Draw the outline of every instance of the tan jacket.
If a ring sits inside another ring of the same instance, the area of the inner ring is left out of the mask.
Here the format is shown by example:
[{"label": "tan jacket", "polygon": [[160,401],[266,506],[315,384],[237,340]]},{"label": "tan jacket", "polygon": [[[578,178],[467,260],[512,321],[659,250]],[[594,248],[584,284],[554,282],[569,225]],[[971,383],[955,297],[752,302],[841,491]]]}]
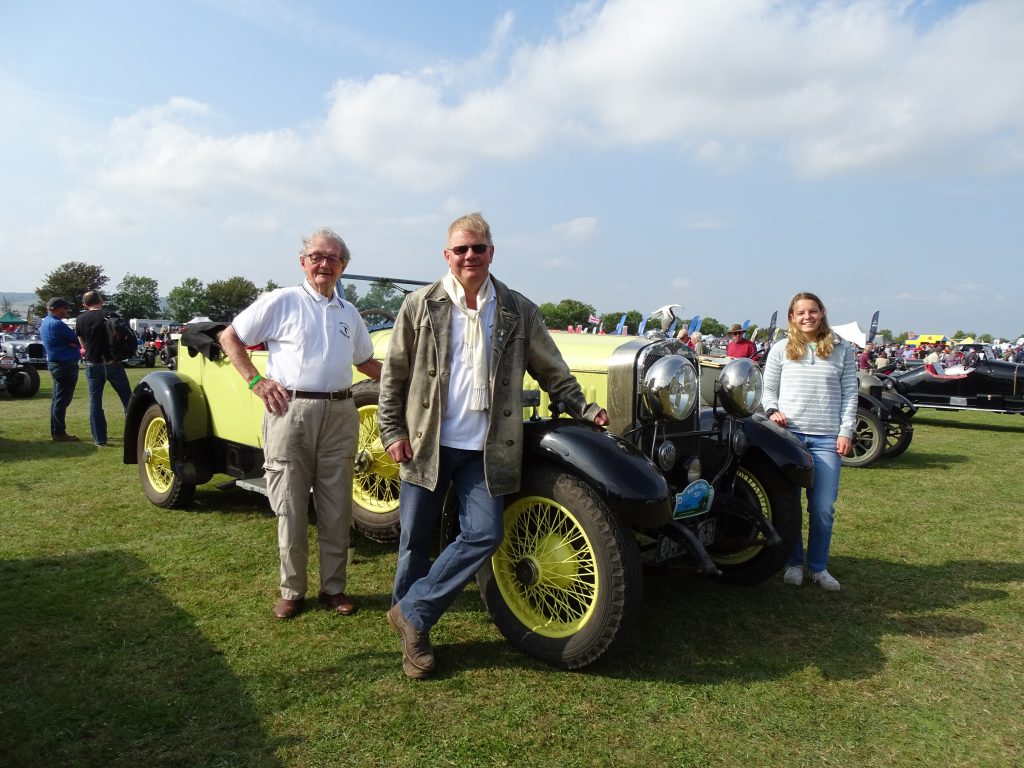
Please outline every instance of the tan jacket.
[{"label": "tan jacket", "polygon": [[[378,416],[382,441],[385,447],[401,439],[409,439],[414,457],[400,467],[402,479],[433,491],[438,483],[441,420],[447,402],[451,354],[451,301],[439,281],[407,296],[399,312],[382,374]],[[485,478],[492,497],[518,491],[521,479],[523,431],[522,397],[524,372],[529,371],[553,401],[564,401],[572,415],[593,420],[601,407],[586,402],[579,384],[569,370],[543,322],[536,305],[491,276],[496,292],[495,322],[492,333],[489,371],[490,405],[484,451]]]}]

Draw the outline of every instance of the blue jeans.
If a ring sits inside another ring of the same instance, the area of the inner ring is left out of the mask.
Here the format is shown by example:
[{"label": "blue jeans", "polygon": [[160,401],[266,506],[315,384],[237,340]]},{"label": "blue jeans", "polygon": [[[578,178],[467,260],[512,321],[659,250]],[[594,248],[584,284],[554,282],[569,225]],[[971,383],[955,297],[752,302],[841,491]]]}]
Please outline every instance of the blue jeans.
[{"label": "blue jeans", "polygon": [[119,363],[86,363],[86,375],[89,391],[89,403],[90,425],[94,444],[107,444],[107,424],[103,408],[103,394],[105,382],[109,381],[111,385],[119,397],[125,412],[132,393],[123,365]]},{"label": "blue jeans", "polygon": [[[414,627],[425,632],[435,625],[479,569],[498,548],[503,538],[504,497],[491,497],[486,487],[482,451],[471,451],[441,446],[440,450],[438,482],[434,491],[403,481],[400,490],[400,515],[401,531],[393,597],[404,615]],[[454,487],[459,504],[460,534],[430,565],[429,554],[449,485]]]},{"label": "blue jeans", "polygon": [[[808,527],[807,562],[808,569],[812,574],[825,570],[828,562],[834,518],[834,504],[838,495],[841,465],[841,458],[836,451],[837,435],[807,435],[793,430],[795,435],[811,453],[814,468],[813,485],[807,491]],[[788,564],[792,566],[802,566],[804,561],[802,534],[795,543],[793,552]]]},{"label": "blue jeans", "polygon": [[53,380],[53,388],[50,413],[51,425],[51,436],[66,435],[66,429],[65,415],[68,406],[72,401],[79,374],[79,361],[65,361],[63,362],[49,362],[48,367]]}]

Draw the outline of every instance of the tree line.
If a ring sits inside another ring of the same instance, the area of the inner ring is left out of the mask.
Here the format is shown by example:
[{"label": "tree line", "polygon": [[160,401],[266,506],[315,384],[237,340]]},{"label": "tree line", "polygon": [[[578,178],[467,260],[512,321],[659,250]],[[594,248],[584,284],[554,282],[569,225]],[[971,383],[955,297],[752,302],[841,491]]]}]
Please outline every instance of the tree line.
[{"label": "tree line", "polygon": [[[61,296],[73,305],[72,317],[83,311],[82,296],[89,291],[99,291],[110,307],[126,318],[163,318],[182,325],[198,315],[220,322],[228,322],[262,293],[281,287],[271,280],[261,288],[246,277],[236,276],[208,283],[189,276],[169,291],[165,303],[161,303],[156,279],[128,273],[111,292],[104,290],[110,281],[100,266],[74,261],[62,264],[45,276],[42,285],[35,289],[39,302],[31,307],[30,313],[42,318],[46,313],[46,303],[52,296]],[[609,333],[614,331],[623,315],[628,333],[637,333],[645,315],[638,310],[620,310],[599,315],[592,305],[573,299],[564,299],[556,303],[542,303],[538,308],[549,329],[592,328],[594,317],[599,319],[600,330]],[[396,314],[407,291],[387,281],[374,281],[362,295],[355,284],[350,282],[344,285],[344,297],[361,310],[374,309]],[[718,337],[724,336],[729,325],[709,316],[703,318],[700,327],[702,334]],[[894,334],[890,329],[879,329],[878,334],[900,345],[906,341],[909,332]],[[992,342],[992,334],[957,331],[952,338],[972,337],[983,342]],[[11,308],[0,301],[0,309],[10,312]],[[758,326],[749,325],[748,337]]]}]

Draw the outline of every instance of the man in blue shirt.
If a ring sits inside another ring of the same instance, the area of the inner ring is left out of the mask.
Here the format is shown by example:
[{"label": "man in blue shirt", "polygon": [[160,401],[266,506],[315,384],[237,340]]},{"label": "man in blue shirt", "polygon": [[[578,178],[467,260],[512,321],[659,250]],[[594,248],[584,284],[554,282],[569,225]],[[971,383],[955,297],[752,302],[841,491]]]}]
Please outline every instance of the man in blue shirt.
[{"label": "man in blue shirt", "polygon": [[79,375],[80,347],[76,333],[64,322],[71,310],[71,304],[63,298],[53,297],[47,303],[48,316],[41,323],[40,336],[46,351],[49,370],[53,379],[53,389],[51,405],[51,439],[55,442],[79,442],[78,436],[67,434],[65,420],[66,410],[73,397]]}]

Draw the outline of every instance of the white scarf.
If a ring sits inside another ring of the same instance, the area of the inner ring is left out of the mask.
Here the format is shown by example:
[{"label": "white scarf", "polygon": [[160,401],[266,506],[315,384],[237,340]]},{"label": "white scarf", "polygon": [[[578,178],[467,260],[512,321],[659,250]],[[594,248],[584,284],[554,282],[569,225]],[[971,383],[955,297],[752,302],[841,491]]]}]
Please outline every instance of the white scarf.
[{"label": "white scarf", "polygon": [[489,407],[488,382],[488,364],[486,344],[486,337],[481,324],[481,314],[487,301],[493,297],[493,288],[489,276],[484,282],[477,294],[477,309],[468,309],[466,300],[465,289],[449,271],[442,279],[442,285],[453,303],[453,307],[467,318],[462,351],[462,363],[473,371],[473,388],[469,410],[485,410]]}]

